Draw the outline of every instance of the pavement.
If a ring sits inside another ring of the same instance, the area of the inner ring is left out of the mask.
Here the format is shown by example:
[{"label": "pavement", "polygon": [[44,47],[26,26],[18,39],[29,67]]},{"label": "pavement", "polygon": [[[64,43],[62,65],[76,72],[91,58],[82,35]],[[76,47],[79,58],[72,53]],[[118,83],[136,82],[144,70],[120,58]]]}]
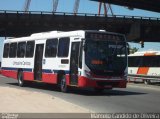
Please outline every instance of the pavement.
[{"label": "pavement", "polygon": [[131,82],[127,83],[127,87],[132,87],[137,88],[135,87],[144,89],[149,90],[153,90],[160,91],[160,83],[159,82],[157,83],[153,83],[148,85],[143,83],[138,83],[140,82],[136,83]]},{"label": "pavement", "polygon": [[55,97],[51,95],[39,92],[20,89],[15,88],[6,86],[0,86],[0,112],[3,113],[90,113],[91,111],[82,107],[79,106],[63,100],[57,97]]},{"label": "pavement", "polygon": [[65,113],[71,115],[72,112],[83,114],[83,112],[88,113],[86,112],[105,113],[147,113],[151,112],[158,113],[160,112],[160,106],[158,106],[160,103],[160,91],[159,84],[153,85],[147,85],[140,83],[128,83],[127,88],[122,89],[120,88],[116,88],[112,90],[106,90],[102,93],[97,93],[92,89],[83,89],[75,88],[67,93],[62,93],[56,86],[40,83],[32,83],[24,87],[19,87],[16,80],[2,76],[0,74],[0,112],[10,112],[14,113],[25,112],[30,114],[30,112],[35,113],[48,113],[52,114],[58,112],[58,114]]}]

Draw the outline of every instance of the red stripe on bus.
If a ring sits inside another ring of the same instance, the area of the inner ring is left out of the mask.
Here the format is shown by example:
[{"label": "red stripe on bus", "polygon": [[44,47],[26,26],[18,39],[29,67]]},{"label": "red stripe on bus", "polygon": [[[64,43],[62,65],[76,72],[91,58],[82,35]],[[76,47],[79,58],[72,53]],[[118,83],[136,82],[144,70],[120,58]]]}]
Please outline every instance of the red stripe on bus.
[{"label": "red stripe on bus", "polygon": [[7,76],[5,77],[10,77],[16,79],[17,79],[17,71],[12,70],[14,71],[10,70],[2,70],[2,75]]},{"label": "red stripe on bus", "polygon": [[[121,80],[116,81],[115,79],[115,81],[111,80],[92,80],[83,76],[80,76],[78,79],[78,85],[76,86],[81,87],[102,87],[98,85],[97,86],[97,82],[101,82],[105,83],[106,82],[107,84],[107,81],[109,85],[112,84],[114,84],[110,86],[114,87],[125,88],[126,86],[126,80],[121,79]],[[45,83],[56,84],[57,82],[57,74],[49,74],[43,73],[42,76],[42,81]],[[2,74],[8,77],[14,78],[17,79],[17,72],[15,71],[2,70]],[[24,80],[30,80],[30,81],[34,80],[34,73],[32,72],[26,72],[22,73],[24,74]],[[66,78],[67,85],[70,85],[70,77],[67,73]],[[144,71],[145,70],[141,68],[140,67],[139,73],[141,72],[143,73]],[[143,72],[141,71],[140,70],[142,69],[143,71]]]},{"label": "red stripe on bus", "polygon": [[[138,74],[143,74],[147,75],[149,68],[150,67],[139,67],[137,73]],[[156,53],[145,53],[144,56],[152,56],[156,55]]]},{"label": "red stripe on bus", "polygon": [[70,85],[70,75],[68,74],[66,74],[66,84],[69,85]]},{"label": "red stripe on bus", "polygon": [[137,73],[138,74],[143,74],[147,75],[149,68],[150,67],[139,67]]},{"label": "red stripe on bus", "polygon": [[42,81],[46,83],[55,84],[57,83],[57,74],[55,74],[43,73],[42,76]]},{"label": "red stripe on bus", "polygon": [[33,81],[34,79],[34,73],[32,72],[25,72],[23,73],[24,79],[25,80]]},{"label": "red stripe on bus", "polygon": [[[42,76],[42,80],[44,83],[57,84],[57,74],[53,74],[43,73]],[[11,77],[12,78],[17,79],[17,71],[7,70],[1,70],[2,74],[3,75],[7,77]],[[32,72],[23,72],[24,80],[33,81],[34,79],[34,73]],[[69,78],[70,78],[68,74],[67,73],[66,78],[67,85],[69,85]]]},{"label": "red stripe on bus", "polygon": [[83,76],[80,76],[78,80],[78,87],[89,87],[96,86],[96,81],[92,80],[90,80],[90,79]]},{"label": "red stripe on bus", "polygon": [[152,56],[156,55],[156,53],[145,53],[144,56]]},{"label": "red stripe on bus", "polygon": [[126,88],[127,81],[125,79],[117,80],[94,80],[87,78],[83,76],[80,76],[78,80],[78,87],[102,87],[96,84],[99,82],[102,82],[107,84],[107,81],[109,86],[111,84],[112,87],[125,88]]}]

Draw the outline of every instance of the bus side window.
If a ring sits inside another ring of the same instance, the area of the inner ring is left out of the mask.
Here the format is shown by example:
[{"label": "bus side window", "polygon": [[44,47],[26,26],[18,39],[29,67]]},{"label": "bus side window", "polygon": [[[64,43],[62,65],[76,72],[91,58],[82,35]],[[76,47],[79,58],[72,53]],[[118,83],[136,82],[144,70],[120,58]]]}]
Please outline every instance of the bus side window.
[{"label": "bus side window", "polygon": [[145,61],[145,57],[141,56],[135,57],[138,59],[136,59],[138,64],[136,65],[139,67],[144,67],[146,65],[144,61]]},{"label": "bus side window", "polygon": [[68,56],[69,50],[70,38],[68,37],[66,38],[61,38],[59,39],[58,52],[58,57],[67,57]]},{"label": "bus side window", "polygon": [[12,58],[16,57],[17,45],[17,43],[12,43],[10,44],[9,57]]},{"label": "bus side window", "polygon": [[22,58],[25,56],[26,44],[26,42],[19,42],[18,44],[17,57]]},{"label": "bus side window", "polygon": [[32,56],[33,58],[34,50],[35,42],[33,41],[28,41],[26,47],[26,52],[25,57],[31,58]]},{"label": "bus side window", "polygon": [[9,43],[7,43],[4,45],[3,56],[5,58],[7,58],[9,54]]},{"label": "bus side window", "polygon": [[158,56],[151,56],[150,59],[151,59],[151,63],[147,63],[150,64],[149,67],[159,67],[159,60]]},{"label": "bus side window", "polygon": [[134,65],[134,61],[133,57],[128,57],[128,65],[129,67],[133,67]]},{"label": "bus side window", "polygon": [[137,67],[139,64],[139,59],[138,58],[134,56],[130,56],[129,58],[128,56],[128,66],[131,67]]},{"label": "bus side window", "polygon": [[143,56],[142,59],[142,63],[141,67],[147,67],[147,66],[148,62],[147,64],[148,56]]},{"label": "bus side window", "polygon": [[47,39],[46,44],[45,53],[45,57],[56,57],[57,53],[57,49],[58,39]]}]

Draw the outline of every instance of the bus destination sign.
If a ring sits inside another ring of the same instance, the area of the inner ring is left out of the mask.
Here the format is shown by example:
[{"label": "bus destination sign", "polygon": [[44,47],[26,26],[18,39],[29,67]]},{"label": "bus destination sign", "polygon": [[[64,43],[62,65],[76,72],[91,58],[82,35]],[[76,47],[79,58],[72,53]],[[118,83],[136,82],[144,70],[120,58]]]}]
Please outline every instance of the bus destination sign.
[{"label": "bus destination sign", "polygon": [[124,40],[123,36],[122,35],[112,34],[98,33],[86,33],[86,38],[89,39],[102,40],[107,40],[120,41]]}]

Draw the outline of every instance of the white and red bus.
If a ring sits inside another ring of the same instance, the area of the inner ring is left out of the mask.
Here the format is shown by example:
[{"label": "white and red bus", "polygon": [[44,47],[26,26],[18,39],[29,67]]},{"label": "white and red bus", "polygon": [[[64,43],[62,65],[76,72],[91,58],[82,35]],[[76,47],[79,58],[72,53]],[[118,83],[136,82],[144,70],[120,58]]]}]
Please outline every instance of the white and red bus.
[{"label": "white and red bus", "polygon": [[11,77],[17,79],[19,86],[23,86],[26,82],[31,81],[46,82],[44,83],[56,84],[60,86],[62,92],[66,92],[69,86],[82,87],[91,87],[98,91],[101,91],[107,88],[115,88],[113,87],[121,88],[125,88],[127,80],[127,45],[126,41],[125,36],[120,34],[108,32],[100,31],[86,31],[80,30],[78,31],[63,32],[57,31],[53,31],[41,33],[37,33],[30,35],[32,36],[18,38],[8,39],[4,41],[4,46],[2,62],[2,73],[4,76]]},{"label": "white and red bus", "polygon": [[128,57],[128,79],[129,81],[140,82],[144,82],[145,84],[149,84],[151,82],[159,82],[160,80],[160,51],[144,51],[142,52],[137,52],[133,54],[130,54]]}]

